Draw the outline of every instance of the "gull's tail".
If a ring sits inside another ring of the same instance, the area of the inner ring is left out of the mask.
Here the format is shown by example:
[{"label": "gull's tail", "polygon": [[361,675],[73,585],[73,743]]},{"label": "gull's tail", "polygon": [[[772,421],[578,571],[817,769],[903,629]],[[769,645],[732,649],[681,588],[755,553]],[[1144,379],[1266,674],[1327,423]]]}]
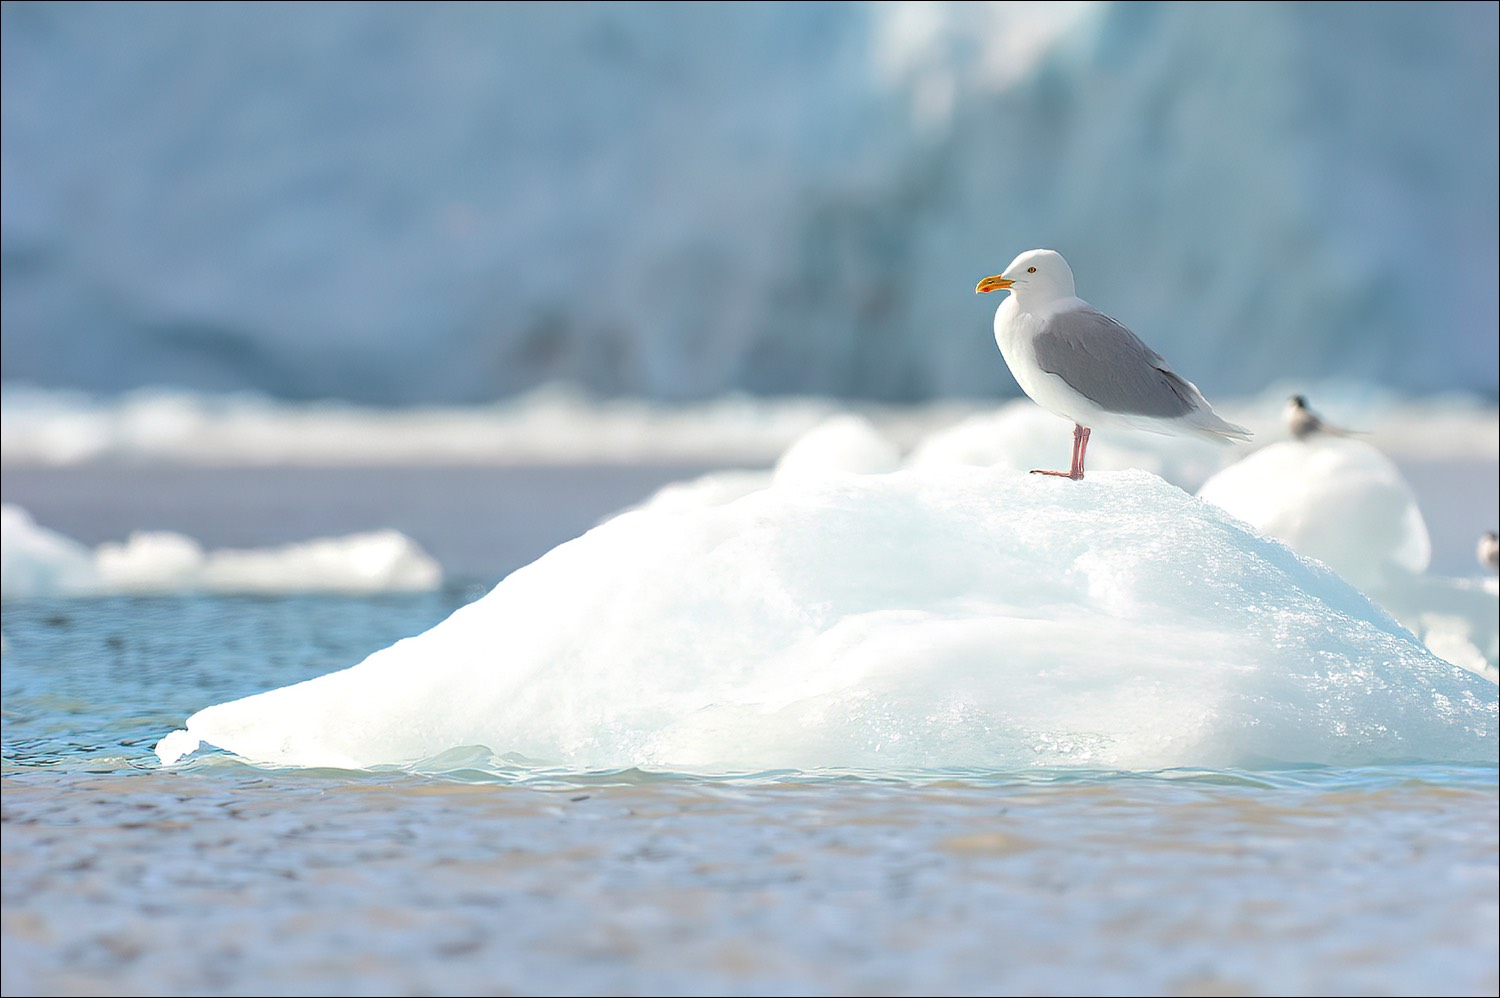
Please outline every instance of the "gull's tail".
[{"label": "gull's tail", "polygon": [[1189,411],[1174,421],[1180,428],[1222,443],[1237,441],[1249,441],[1253,435],[1249,429],[1225,420],[1216,413],[1197,387],[1163,366],[1158,368],[1178,392],[1179,396],[1190,405]]},{"label": "gull's tail", "polygon": [[1183,419],[1188,426],[1199,435],[1225,443],[1251,440],[1254,434],[1247,428],[1227,421],[1220,417],[1210,409],[1196,411]]}]

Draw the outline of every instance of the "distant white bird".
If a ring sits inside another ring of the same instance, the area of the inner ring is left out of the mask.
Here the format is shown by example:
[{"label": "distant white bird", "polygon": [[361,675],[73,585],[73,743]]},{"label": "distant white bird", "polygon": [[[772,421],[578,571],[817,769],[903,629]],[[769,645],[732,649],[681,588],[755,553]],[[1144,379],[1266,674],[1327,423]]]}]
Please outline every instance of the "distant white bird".
[{"label": "distant white bird", "polygon": [[1495,531],[1487,531],[1479,540],[1476,551],[1477,557],[1481,565],[1493,571],[1500,570],[1500,538]]},{"label": "distant white bird", "polygon": [[1026,394],[1040,406],[1075,423],[1072,463],[1069,472],[1035,469],[1033,473],[1083,479],[1086,448],[1093,425],[1121,425],[1165,433],[1191,433],[1217,440],[1250,439],[1251,431],[1218,417],[1196,386],[1177,375],[1164,360],[1129,329],[1076,296],[1073,272],[1063,257],[1053,250],[1039,249],[1023,252],[1000,274],[984,278],[976,287],[976,294],[1005,289],[1012,292],[997,309],[994,320],[995,340],[1015,379]]},{"label": "distant white bird", "polygon": [[1325,434],[1339,436],[1354,436],[1357,432],[1328,423],[1309,407],[1306,397],[1301,394],[1290,396],[1283,412],[1287,428],[1294,438],[1302,440],[1318,434]]}]

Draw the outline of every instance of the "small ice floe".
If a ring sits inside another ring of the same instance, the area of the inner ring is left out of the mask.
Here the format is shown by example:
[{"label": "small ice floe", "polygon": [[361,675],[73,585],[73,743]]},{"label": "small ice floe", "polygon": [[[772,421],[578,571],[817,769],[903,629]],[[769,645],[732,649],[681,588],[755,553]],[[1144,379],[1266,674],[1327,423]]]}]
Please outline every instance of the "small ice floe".
[{"label": "small ice floe", "polygon": [[1267,446],[1211,477],[1198,494],[1305,556],[1321,561],[1384,607],[1442,657],[1495,681],[1500,654],[1500,613],[1495,592],[1477,579],[1445,579],[1427,574],[1432,551],[1428,529],[1412,489],[1393,463],[1373,446],[1344,436],[1319,433]]},{"label": "small ice floe", "polygon": [[1281,762],[1354,765],[1400,760],[1493,761],[1496,743],[1495,686],[1433,655],[1381,609],[1334,573],[1147,472],[1094,472],[1081,482],[1046,480],[1008,469],[947,466],[776,482],[731,501],[629,510],[541,557],[425,633],[397,643],[340,672],[198,711],[156,747],[165,764],[207,743],[259,764],[356,768],[413,764],[468,745],[577,770],[628,768],[716,773],[772,770],[906,772],[944,769],[1253,767]]},{"label": "small ice floe", "polygon": [[0,592],[5,598],[47,594],[79,594],[98,591],[99,583],[92,550],[70,538],[37,525],[25,508],[6,502],[0,506]]},{"label": "small ice floe", "polygon": [[3,508],[3,592],[5,597],[202,592],[230,593],[423,591],[438,587],[442,578],[441,568],[419,545],[398,531],[384,530],[255,549],[205,549],[195,539],[169,531],[135,532],[123,543],[108,542],[94,550],[36,524],[23,508],[7,503]]}]

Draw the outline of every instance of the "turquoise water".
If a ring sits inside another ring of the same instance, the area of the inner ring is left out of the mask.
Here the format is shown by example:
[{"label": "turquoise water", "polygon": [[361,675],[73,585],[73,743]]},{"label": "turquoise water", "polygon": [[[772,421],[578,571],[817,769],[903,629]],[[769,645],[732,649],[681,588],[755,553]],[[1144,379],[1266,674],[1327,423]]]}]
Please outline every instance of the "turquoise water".
[{"label": "turquoise water", "polygon": [[775,772],[716,779],[634,771],[572,774],[465,749],[426,762],[419,771],[262,770],[212,752],[163,771],[151,748],[199,707],[320,675],[436,623],[484,591],[462,587],[424,595],[124,598],[9,601],[3,605],[4,985],[5,994],[1494,994],[1496,990],[1500,822],[1495,767],[1424,766],[1246,771],[809,774]]}]

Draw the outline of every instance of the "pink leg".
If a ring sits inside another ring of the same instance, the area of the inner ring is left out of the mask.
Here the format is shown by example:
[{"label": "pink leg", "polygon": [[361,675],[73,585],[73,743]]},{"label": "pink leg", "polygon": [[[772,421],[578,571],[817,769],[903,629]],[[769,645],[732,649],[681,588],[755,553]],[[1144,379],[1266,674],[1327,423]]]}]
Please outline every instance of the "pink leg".
[{"label": "pink leg", "polygon": [[1030,473],[1069,478],[1075,481],[1084,478],[1084,458],[1091,429],[1075,424],[1071,466],[1068,472],[1037,469],[1033,469]]}]

